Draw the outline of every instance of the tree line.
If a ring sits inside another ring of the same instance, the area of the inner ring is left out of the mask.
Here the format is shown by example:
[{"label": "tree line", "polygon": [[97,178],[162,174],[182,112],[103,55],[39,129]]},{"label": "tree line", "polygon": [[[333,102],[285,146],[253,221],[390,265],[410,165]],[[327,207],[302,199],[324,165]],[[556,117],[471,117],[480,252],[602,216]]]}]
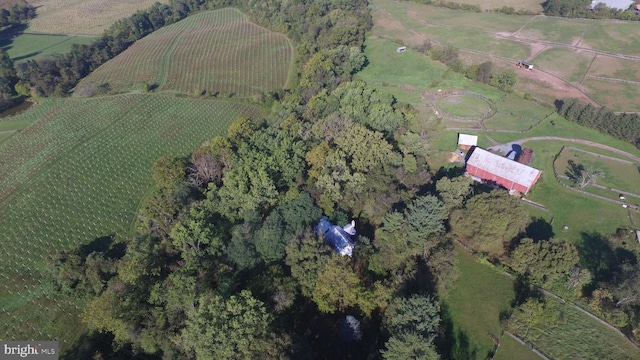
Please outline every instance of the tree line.
[{"label": "tree line", "polygon": [[544,14],[551,16],[574,17],[582,18],[603,19],[638,20],[638,16],[631,10],[626,9],[620,10],[607,7],[605,3],[599,2],[592,10],[591,5],[591,0],[548,0],[542,3]]},{"label": "tree line", "polygon": [[570,99],[568,100],[557,100],[556,105],[559,114],[568,120],[596,130],[632,144],[640,149],[640,115],[633,113],[623,113],[617,114],[605,107],[595,108],[594,105],[581,103],[578,99]]}]

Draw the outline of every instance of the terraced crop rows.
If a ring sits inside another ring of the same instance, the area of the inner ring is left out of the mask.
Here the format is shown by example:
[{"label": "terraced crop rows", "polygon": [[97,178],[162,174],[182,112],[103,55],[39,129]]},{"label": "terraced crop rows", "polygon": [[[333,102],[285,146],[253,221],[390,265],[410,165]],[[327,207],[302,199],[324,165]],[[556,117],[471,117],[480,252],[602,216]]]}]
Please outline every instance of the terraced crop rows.
[{"label": "terraced crop rows", "polygon": [[[85,101],[69,100],[66,106],[75,109],[86,109],[88,103],[102,111],[82,116],[80,111],[66,111],[62,115],[57,107],[34,115],[44,119],[57,112],[59,116],[47,122],[72,132],[76,130],[70,124],[99,130],[80,138],[64,139],[59,146],[51,145],[59,156],[51,165],[32,175],[28,185],[20,188],[9,198],[0,203],[0,245],[4,251],[0,265],[0,339],[22,339],[29,338],[69,340],[70,334],[62,334],[61,323],[72,321],[77,313],[73,299],[52,299],[48,270],[51,254],[105,236],[127,236],[140,201],[152,184],[150,168],[154,160],[163,155],[187,154],[204,141],[218,134],[224,133],[229,123],[238,116],[256,116],[256,110],[248,106],[235,103],[176,98],[160,95],[122,95],[114,98],[99,98]],[[41,140],[30,134],[36,147],[48,137],[48,130],[42,129]],[[14,138],[21,138],[24,134],[16,134]],[[109,107],[115,111],[103,111]],[[33,157],[39,156],[35,150]],[[2,150],[7,151],[5,143]]]},{"label": "terraced crop rows", "polygon": [[144,84],[157,86],[161,90],[191,94],[198,94],[203,91],[243,97],[247,97],[276,88],[285,87],[293,56],[292,47],[287,38],[281,34],[271,32],[248,21],[243,14],[234,9],[223,9],[198,14],[162,29],[137,42],[127,50],[102,66],[79,84],[75,94],[91,94],[90,89],[108,83],[113,92],[126,92],[142,88]]}]

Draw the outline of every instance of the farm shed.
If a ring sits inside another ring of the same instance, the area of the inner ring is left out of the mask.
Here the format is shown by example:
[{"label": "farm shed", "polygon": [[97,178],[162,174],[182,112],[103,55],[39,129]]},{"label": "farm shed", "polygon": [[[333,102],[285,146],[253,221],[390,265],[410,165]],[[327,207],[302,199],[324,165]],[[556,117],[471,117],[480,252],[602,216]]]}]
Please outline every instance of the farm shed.
[{"label": "farm shed", "polygon": [[478,178],[484,182],[493,183],[509,190],[515,190],[523,194],[527,193],[539,178],[541,171],[520,163],[492,153],[481,148],[475,147],[468,159],[466,165],[466,171],[471,175]]},{"label": "farm shed", "polygon": [[465,150],[469,150],[472,146],[477,146],[478,136],[459,133],[458,136],[458,144],[461,149]]},{"label": "farm shed", "polygon": [[609,8],[619,10],[627,10],[634,2],[634,0],[593,0],[590,6],[591,9],[595,8],[596,4],[602,3],[605,5]]},{"label": "farm shed", "polygon": [[402,53],[406,51],[407,49],[407,47],[405,46],[401,46],[397,48],[397,53]]}]

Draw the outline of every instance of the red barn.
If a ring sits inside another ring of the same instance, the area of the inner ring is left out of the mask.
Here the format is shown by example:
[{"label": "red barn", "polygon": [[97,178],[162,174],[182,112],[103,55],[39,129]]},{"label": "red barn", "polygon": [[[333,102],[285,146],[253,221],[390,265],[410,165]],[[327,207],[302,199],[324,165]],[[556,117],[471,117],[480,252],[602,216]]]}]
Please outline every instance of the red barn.
[{"label": "red barn", "polygon": [[484,182],[494,183],[509,190],[515,190],[525,195],[537,181],[541,172],[536,169],[490,152],[481,148],[475,147],[466,164],[466,170],[469,174],[478,178]]}]

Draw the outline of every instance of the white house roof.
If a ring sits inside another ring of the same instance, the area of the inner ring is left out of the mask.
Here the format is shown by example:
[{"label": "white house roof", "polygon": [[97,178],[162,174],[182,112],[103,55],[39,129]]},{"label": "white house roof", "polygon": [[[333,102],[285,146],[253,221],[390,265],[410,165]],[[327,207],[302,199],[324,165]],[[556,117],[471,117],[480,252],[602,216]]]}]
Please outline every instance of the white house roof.
[{"label": "white house roof", "polygon": [[467,164],[514,182],[530,188],[538,178],[540,171],[536,169],[490,152],[481,148],[476,147],[471,155],[467,160]]},{"label": "white house roof", "polygon": [[473,146],[477,146],[478,136],[465,134],[460,133],[458,137],[458,144],[461,145]]},{"label": "white house roof", "polygon": [[603,3],[608,7],[613,9],[624,10],[628,9],[634,2],[634,0],[593,0],[590,8],[594,8],[598,3]]}]

